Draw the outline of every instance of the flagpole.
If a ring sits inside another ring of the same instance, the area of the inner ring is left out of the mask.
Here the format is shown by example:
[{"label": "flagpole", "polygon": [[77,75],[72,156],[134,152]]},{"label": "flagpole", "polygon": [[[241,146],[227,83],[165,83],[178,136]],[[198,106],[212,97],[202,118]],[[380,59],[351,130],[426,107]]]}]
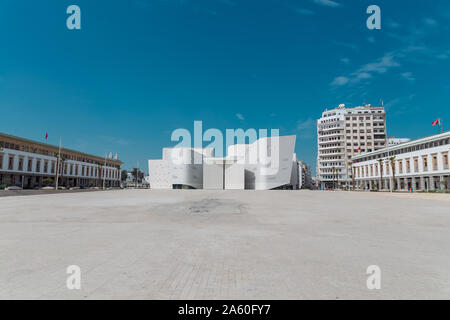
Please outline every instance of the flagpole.
[{"label": "flagpole", "polygon": [[56,190],[58,190],[59,171],[60,158],[61,146],[61,136],[60,138],[58,154],[56,175]]}]

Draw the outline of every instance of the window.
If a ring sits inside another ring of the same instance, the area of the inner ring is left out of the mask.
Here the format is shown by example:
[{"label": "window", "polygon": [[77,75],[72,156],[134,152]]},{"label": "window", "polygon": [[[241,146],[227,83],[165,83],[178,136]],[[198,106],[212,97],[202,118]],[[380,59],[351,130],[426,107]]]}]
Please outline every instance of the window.
[{"label": "window", "polygon": [[35,171],[38,172],[40,172],[40,163],[41,165],[40,159],[37,159],[36,163],[36,167]]},{"label": "window", "polygon": [[423,162],[423,169],[424,171],[428,171],[428,161],[427,156],[422,156],[423,160],[422,158]]},{"label": "window", "polygon": [[0,169],[4,168],[3,167],[3,154],[0,154]]},{"label": "window", "polygon": [[434,171],[438,170],[437,155],[435,154],[433,155],[432,156],[432,161],[433,169]]},{"label": "window", "polygon": [[27,165],[27,169],[30,173],[32,170],[32,163],[33,159],[31,158],[29,158],[28,161]]},{"label": "window", "polygon": [[52,161],[51,166],[51,173],[55,173],[55,161]]},{"label": "window", "polygon": [[46,174],[48,171],[48,160],[45,160],[44,163],[44,170],[43,170]]},{"label": "window", "polygon": [[19,157],[18,169],[19,171],[23,171],[23,167],[24,159],[21,157]]},{"label": "window", "polygon": [[[449,164],[448,153],[443,153],[442,155],[443,163],[443,167],[444,169],[448,169],[449,168]],[[0,157],[0,169],[1,167],[1,155]]]},{"label": "window", "polygon": [[418,158],[414,158],[414,172],[418,172]]},{"label": "window", "polygon": [[13,170],[14,160],[14,156],[12,155],[9,156],[8,166],[8,170]]},{"label": "window", "polygon": [[406,161],[406,172],[409,173],[410,173],[410,161],[408,158]]},{"label": "window", "polygon": [[399,173],[402,174],[403,172],[403,162],[402,160],[398,160]]}]

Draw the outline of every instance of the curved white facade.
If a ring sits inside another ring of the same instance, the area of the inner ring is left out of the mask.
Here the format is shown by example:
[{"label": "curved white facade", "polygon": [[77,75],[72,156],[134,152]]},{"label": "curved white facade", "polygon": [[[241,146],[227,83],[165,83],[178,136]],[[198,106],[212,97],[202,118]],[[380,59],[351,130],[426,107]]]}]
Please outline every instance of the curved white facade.
[{"label": "curved white facade", "polygon": [[212,158],[213,149],[177,148],[163,148],[163,160],[149,160],[150,187],[155,189],[168,188],[189,187],[199,189],[243,189],[266,190],[291,185],[295,188],[297,184],[292,177],[298,177],[293,171],[296,167],[292,165],[296,161],[294,153],[296,136],[284,136],[282,137],[270,137],[262,138],[249,145],[241,144],[233,145],[228,148],[228,154],[226,158]]}]

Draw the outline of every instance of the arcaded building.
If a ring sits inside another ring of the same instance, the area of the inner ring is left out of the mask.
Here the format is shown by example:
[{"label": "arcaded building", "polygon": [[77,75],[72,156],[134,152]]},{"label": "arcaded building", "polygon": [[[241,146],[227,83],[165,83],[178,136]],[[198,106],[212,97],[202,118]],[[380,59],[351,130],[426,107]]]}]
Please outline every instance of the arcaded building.
[{"label": "arcaded building", "polygon": [[423,191],[443,189],[448,189],[450,182],[449,155],[450,151],[450,131],[391,146],[383,149],[355,156],[352,159],[352,167],[355,174],[356,187],[360,189],[369,190],[402,190]]},{"label": "arcaded building", "polygon": [[[66,187],[103,187],[116,187],[120,186],[120,174],[122,162],[117,159],[108,158],[92,155],[77,151],[61,147],[60,156],[58,160],[59,147],[52,145],[27,139],[6,134],[0,133],[0,185],[7,186],[16,186],[24,188],[36,188],[56,185],[56,178],[58,175],[58,185]],[[59,167],[59,173],[56,172]]]}]

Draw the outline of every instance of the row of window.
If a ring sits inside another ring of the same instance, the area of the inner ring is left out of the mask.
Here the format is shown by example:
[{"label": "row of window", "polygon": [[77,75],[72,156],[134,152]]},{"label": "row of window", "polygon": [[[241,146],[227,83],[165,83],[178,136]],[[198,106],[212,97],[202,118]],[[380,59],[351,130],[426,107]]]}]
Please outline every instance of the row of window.
[{"label": "row of window", "polygon": [[[94,177],[100,178],[99,177],[101,169],[98,167],[90,166],[86,166],[70,163],[64,162],[59,169],[59,173],[61,174],[73,176],[78,176],[78,173],[81,172],[81,176]],[[24,165],[26,162],[26,172],[33,172],[33,158],[28,157],[26,160],[24,156],[18,156],[17,168],[14,167],[16,155],[6,155],[7,163],[6,169],[11,171],[15,170],[20,171],[24,171]],[[35,162],[34,168],[34,172],[39,173],[41,172],[42,162],[43,164],[42,173],[52,174],[56,174],[56,160],[51,160],[41,159],[37,158]],[[115,179],[119,179],[119,170],[110,169],[106,169],[106,178]],[[0,170],[3,169],[4,154],[0,154]]]},{"label": "row of window", "polygon": [[450,138],[446,138],[438,140],[432,142],[424,143],[408,147],[399,147],[396,149],[391,151],[387,151],[383,153],[369,156],[361,158],[359,161],[363,162],[365,161],[377,159],[384,158],[401,154],[408,153],[421,150],[450,144]]},{"label": "row of window", "polygon": [[[413,172],[418,174],[419,170],[419,157],[413,157],[415,158],[410,158],[398,160],[394,160],[394,162],[388,161],[382,163],[366,165],[359,167],[355,167],[356,171],[356,177],[369,177],[378,176],[379,172],[384,175],[389,175],[393,169],[395,175],[396,174],[411,173],[411,162],[413,165]],[[429,155],[425,155],[421,157],[422,165],[422,172],[434,171],[438,170],[438,154],[431,154],[431,167],[429,166],[428,159]],[[446,152],[441,154],[442,158],[443,168],[445,170],[449,169],[449,165],[448,152]]]},{"label": "row of window", "polygon": [[[381,110],[364,110],[366,111],[358,110],[354,110],[352,111],[347,109],[347,113],[350,114],[368,114],[370,113],[374,114],[376,113],[381,114],[379,113],[384,113],[384,111],[380,109]],[[324,112],[323,117],[328,117],[333,116],[337,114],[336,112],[333,112],[329,113],[325,113]]]},{"label": "row of window", "polygon": [[[53,157],[57,157],[57,152],[53,150],[39,147],[35,146],[30,146],[26,144],[20,144],[4,141],[0,141],[0,147],[3,148],[21,151]],[[97,164],[97,161],[81,155],[76,155],[64,153],[61,153],[61,156],[63,159],[76,161],[94,164]],[[114,164],[113,166],[117,169],[121,169],[119,165]]]}]

